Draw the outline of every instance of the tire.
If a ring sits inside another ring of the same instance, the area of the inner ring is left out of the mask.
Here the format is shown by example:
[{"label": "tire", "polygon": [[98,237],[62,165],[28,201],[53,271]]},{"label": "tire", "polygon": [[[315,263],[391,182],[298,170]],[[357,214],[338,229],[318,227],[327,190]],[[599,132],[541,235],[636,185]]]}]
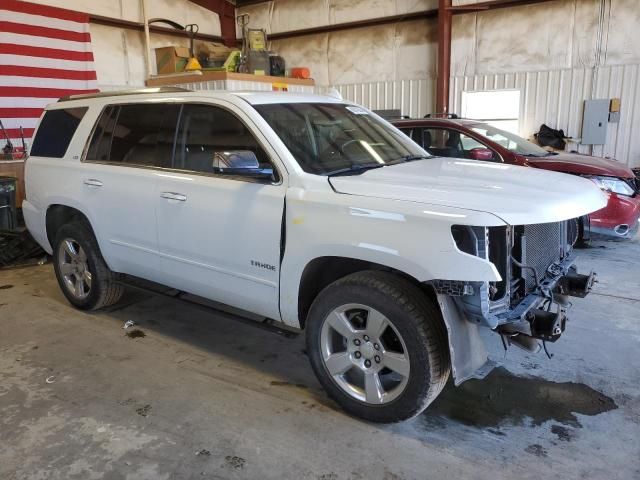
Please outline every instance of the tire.
[{"label": "tire", "polygon": [[[350,414],[373,422],[388,423],[403,421],[419,414],[435,399],[445,386],[450,373],[450,363],[447,334],[440,310],[434,302],[412,283],[394,274],[380,271],[365,271],[349,275],[329,285],[314,300],[307,319],[306,330],[306,344],[313,370],[329,396]],[[380,327],[385,319],[388,327]]]},{"label": "tire", "polygon": [[[119,301],[124,292],[124,287],[117,282],[117,274],[109,270],[102,256],[96,239],[90,228],[84,222],[73,222],[62,226],[57,232],[54,244],[53,261],[56,276],[61,289],[68,301],[77,308],[83,310],[96,310],[113,304]],[[77,287],[81,283],[83,287]]]},{"label": "tire", "polygon": [[577,237],[573,247],[580,249],[589,248],[591,241],[589,233],[590,225],[588,216],[586,216],[575,219],[577,223]]}]

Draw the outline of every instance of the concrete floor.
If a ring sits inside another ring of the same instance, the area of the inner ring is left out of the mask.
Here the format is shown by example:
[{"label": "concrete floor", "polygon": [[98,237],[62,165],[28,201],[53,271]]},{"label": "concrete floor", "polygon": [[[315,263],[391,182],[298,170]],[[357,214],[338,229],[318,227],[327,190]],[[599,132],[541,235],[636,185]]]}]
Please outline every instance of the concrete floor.
[{"label": "concrete floor", "polygon": [[[50,265],[0,272],[0,479],[326,479],[541,479],[640,479],[640,239],[632,242],[595,242],[592,248],[580,251],[582,269],[594,268],[601,276],[595,292],[584,300],[576,300],[567,332],[557,344],[551,345],[553,360],[512,349],[505,356],[496,337],[491,345],[494,357],[504,365],[483,381],[471,381],[456,389],[451,384],[427,412],[412,421],[390,426],[372,425],[346,416],[322,393],[305,357],[302,338],[288,339],[168,300],[129,295],[128,304],[105,313],[87,314],[72,309],[60,294]],[[122,328],[126,320],[134,320],[145,336],[130,339]]]}]

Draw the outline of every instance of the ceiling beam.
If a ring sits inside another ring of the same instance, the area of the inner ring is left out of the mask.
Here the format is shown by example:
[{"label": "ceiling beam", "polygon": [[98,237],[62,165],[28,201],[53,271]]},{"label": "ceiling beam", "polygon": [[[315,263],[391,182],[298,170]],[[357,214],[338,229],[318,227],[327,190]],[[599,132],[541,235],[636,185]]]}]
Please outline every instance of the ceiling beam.
[{"label": "ceiling beam", "polygon": [[[88,14],[90,23],[108,26],[139,31],[144,31],[144,23],[131,21],[122,19],[92,14]],[[150,25],[149,30],[154,33],[162,34],[180,37],[189,37],[189,33],[186,31],[167,27],[163,27],[155,25]],[[195,39],[218,42],[223,41],[221,36],[198,33],[194,37]]]},{"label": "ceiling beam", "polygon": [[419,19],[432,18],[437,18],[438,14],[438,9],[419,11],[406,14],[383,17],[343,23],[309,28],[284,32],[274,33],[268,33],[268,40],[278,40],[307,35],[326,33],[344,30],[370,27],[380,25],[410,21]]},{"label": "ceiling beam", "polygon": [[262,3],[266,3],[272,0],[236,0],[236,5],[237,7],[241,7],[258,4]]},{"label": "ceiling beam", "polygon": [[[438,18],[438,9],[431,9],[410,13],[336,24],[268,34],[268,40],[279,40],[308,35],[327,33],[359,28],[363,28],[381,25],[397,23],[421,19],[434,19]],[[555,0],[492,0],[468,5],[447,7],[453,15],[479,12],[503,8],[514,7],[547,2]]]},{"label": "ceiling beam", "polygon": [[452,12],[454,14],[475,13],[490,10],[530,5],[540,3],[544,3],[553,0],[488,0],[472,4],[454,6],[448,7]]}]

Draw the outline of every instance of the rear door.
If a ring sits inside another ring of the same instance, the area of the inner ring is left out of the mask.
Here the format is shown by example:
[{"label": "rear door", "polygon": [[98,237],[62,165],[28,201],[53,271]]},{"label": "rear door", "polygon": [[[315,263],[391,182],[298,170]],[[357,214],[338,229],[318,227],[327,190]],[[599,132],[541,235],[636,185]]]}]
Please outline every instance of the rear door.
[{"label": "rear door", "polygon": [[111,269],[155,281],[162,281],[162,275],[157,250],[156,203],[156,191],[157,173],[170,166],[173,148],[173,142],[180,106],[173,104],[140,103],[107,106],[96,124],[85,158],[82,175],[84,203],[87,207],[104,256]]},{"label": "rear door", "polygon": [[239,150],[252,150],[263,168],[276,167],[268,153],[270,148],[246,116],[230,105],[184,104],[178,129],[173,171],[159,174],[156,192],[159,250],[166,283],[175,288],[271,318],[279,320],[278,293],[282,222],[286,189],[280,177],[273,181],[258,180],[248,177],[222,175],[214,172],[213,159],[216,152]]}]

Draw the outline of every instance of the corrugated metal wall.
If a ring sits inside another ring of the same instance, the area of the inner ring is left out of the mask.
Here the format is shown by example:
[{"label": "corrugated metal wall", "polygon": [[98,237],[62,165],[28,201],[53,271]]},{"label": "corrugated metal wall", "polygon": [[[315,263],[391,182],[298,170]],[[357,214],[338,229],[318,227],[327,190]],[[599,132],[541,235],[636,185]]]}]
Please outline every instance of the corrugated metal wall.
[{"label": "corrugated metal wall", "polygon": [[[414,118],[419,118],[432,111],[435,104],[435,79],[430,77],[425,80],[406,80],[338,85],[333,87],[341,94],[344,99],[361,104],[372,110],[400,109],[403,115],[407,115]],[[326,93],[330,87],[317,87],[317,93]]]},{"label": "corrugated metal wall", "polygon": [[[569,148],[592,155],[614,158],[631,166],[640,166],[640,65],[600,66],[595,75],[595,89],[592,93],[593,70],[589,68],[452,77],[451,82],[451,112],[460,112],[462,92],[507,89],[519,89],[521,93],[520,118],[520,135],[530,138],[544,122],[551,127],[563,129],[568,136],[580,139],[584,100],[594,98],[620,98],[622,102],[620,123],[609,123],[607,145],[594,147],[570,144]],[[425,80],[410,80],[338,85],[333,86],[345,99],[359,103],[371,109],[400,109],[405,116],[420,117],[434,110],[435,79],[429,78]],[[328,87],[318,87],[317,91],[324,94]]]},{"label": "corrugated metal wall", "polygon": [[[462,91],[475,91],[509,89],[519,89],[521,93],[520,118],[520,134],[528,138],[544,123],[553,128],[563,129],[568,136],[580,139],[584,100],[595,98],[607,99],[620,98],[622,102],[620,123],[609,123],[607,141],[604,146],[584,146],[570,143],[570,148],[576,149],[582,153],[614,158],[631,166],[640,166],[640,136],[636,132],[640,131],[640,65],[621,65],[617,66],[601,66],[594,75],[593,69],[573,69],[491,75],[460,76],[452,78],[451,111],[456,112],[461,110]],[[595,77],[595,89],[591,87]]]},{"label": "corrugated metal wall", "polygon": [[[199,82],[180,84],[176,84],[176,86],[196,91],[205,90],[245,91],[272,91],[272,83],[255,81],[233,80],[214,80],[216,81]],[[312,86],[297,85],[293,84],[288,84],[288,91],[295,93],[313,93],[314,89]],[[287,83],[286,79],[282,79],[282,83]]]}]

